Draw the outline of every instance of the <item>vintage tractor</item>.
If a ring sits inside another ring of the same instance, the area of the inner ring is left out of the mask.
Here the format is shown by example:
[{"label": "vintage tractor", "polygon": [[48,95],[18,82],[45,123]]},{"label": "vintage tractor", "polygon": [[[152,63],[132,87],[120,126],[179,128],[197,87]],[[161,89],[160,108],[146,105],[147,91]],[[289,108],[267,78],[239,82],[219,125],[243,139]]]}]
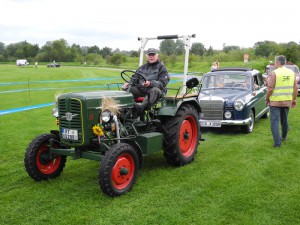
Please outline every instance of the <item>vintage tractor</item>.
[{"label": "vintage tractor", "polygon": [[[141,101],[141,99],[134,99],[130,92],[109,90],[105,91],[83,92],[61,94],[57,99],[57,105],[53,110],[53,115],[57,118],[58,130],[53,130],[48,134],[43,134],[32,140],[25,153],[25,168],[30,177],[37,181],[52,179],[59,176],[63,170],[66,163],[66,157],[70,156],[74,159],[82,158],[100,161],[99,176],[99,184],[103,192],[110,196],[119,196],[131,190],[138,176],[138,169],[143,165],[143,157],[163,149],[164,156],[169,163],[175,166],[180,166],[193,162],[201,137],[199,123],[199,115],[201,111],[198,100],[200,86],[197,78],[193,78],[174,91],[175,95],[170,97],[165,96],[154,106],[145,111],[138,119],[133,119],[132,110],[135,102]],[[131,70],[126,70],[120,73],[125,82],[129,82],[129,89],[135,83],[132,75],[138,76],[142,79],[146,79],[144,75]],[[184,89],[184,94],[179,92]]]}]

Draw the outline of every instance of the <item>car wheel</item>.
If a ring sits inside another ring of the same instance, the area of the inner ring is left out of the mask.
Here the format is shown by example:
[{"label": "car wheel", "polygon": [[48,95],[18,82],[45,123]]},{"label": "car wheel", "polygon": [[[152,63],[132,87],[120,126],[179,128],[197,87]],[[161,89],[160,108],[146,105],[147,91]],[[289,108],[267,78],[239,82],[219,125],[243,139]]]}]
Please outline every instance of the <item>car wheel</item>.
[{"label": "car wheel", "polygon": [[269,118],[270,116],[270,111],[268,109],[268,112],[263,115],[262,118]]},{"label": "car wheel", "polygon": [[255,121],[254,114],[253,110],[251,110],[250,117],[250,123],[247,125],[245,125],[241,127],[243,132],[244,133],[249,134],[250,132],[251,134],[254,128],[254,123]]}]

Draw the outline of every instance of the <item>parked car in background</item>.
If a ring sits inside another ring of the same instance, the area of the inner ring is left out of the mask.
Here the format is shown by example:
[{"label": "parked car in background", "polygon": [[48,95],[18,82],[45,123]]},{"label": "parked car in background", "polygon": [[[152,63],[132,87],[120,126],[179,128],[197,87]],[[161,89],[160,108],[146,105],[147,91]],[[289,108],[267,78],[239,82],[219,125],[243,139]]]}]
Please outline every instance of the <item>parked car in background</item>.
[{"label": "parked car in background", "polygon": [[247,68],[221,68],[210,71],[203,76],[201,81],[202,85],[201,91],[199,97],[200,106],[202,111],[200,115],[200,127],[218,127],[230,125],[241,126],[242,131],[245,133],[252,133],[254,126],[254,122],[261,117],[269,117],[269,107],[266,107],[265,102],[265,97],[267,92],[267,88],[264,83],[262,74],[258,70]]},{"label": "parked car in background", "polygon": [[20,59],[16,60],[16,65],[19,66],[28,66],[29,64],[29,62],[25,59]]},{"label": "parked car in background", "polygon": [[48,64],[47,67],[50,68],[60,67],[61,65],[58,63],[50,63],[52,64]]},{"label": "parked car in background", "polygon": [[[298,87],[298,95],[300,92],[300,76],[299,67],[296,65],[292,63],[289,62],[284,66],[290,69],[295,73],[296,77],[296,79]],[[272,71],[276,69],[274,63],[267,65],[265,69],[265,72],[263,76],[264,78],[268,78],[268,77],[272,72]]]}]

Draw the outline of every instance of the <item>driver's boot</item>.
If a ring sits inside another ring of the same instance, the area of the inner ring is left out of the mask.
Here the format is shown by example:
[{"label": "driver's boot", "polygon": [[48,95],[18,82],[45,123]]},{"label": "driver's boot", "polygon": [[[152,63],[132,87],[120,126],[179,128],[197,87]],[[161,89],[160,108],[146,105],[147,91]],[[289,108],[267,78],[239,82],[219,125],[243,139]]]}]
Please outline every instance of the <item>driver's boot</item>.
[{"label": "driver's boot", "polygon": [[132,115],[133,119],[137,119],[142,113],[144,109],[143,108],[142,106],[136,103],[134,103],[134,107],[132,109]]}]

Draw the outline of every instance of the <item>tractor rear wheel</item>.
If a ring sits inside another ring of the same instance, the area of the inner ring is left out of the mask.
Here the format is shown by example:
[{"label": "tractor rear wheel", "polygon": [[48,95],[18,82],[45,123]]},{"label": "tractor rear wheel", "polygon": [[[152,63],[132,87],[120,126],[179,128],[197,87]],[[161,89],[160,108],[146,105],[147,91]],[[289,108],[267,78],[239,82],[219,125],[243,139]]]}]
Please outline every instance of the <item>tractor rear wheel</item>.
[{"label": "tractor rear wheel", "polygon": [[58,141],[55,143],[54,147],[59,147],[58,143],[59,143],[57,137],[52,134],[43,134],[33,139],[29,145],[26,151],[24,161],[26,170],[29,176],[33,178],[34,180],[38,181],[51,179],[59,176],[63,170],[66,162],[66,156],[51,154],[50,151],[50,138]]},{"label": "tractor rear wheel", "polygon": [[112,197],[118,196],[130,191],[134,184],[138,175],[138,171],[139,165],[137,152],[135,150],[131,145],[124,143],[120,143],[112,146],[106,153],[100,165],[99,174],[99,184],[103,192],[108,195]]},{"label": "tractor rear wheel", "polygon": [[198,112],[193,106],[189,105],[183,105],[177,112],[175,116],[170,118],[164,122],[163,126],[163,130],[164,140],[163,142],[164,156],[169,163],[175,166],[182,166],[189,163],[193,161],[199,144],[200,131],[199,122]]}]

